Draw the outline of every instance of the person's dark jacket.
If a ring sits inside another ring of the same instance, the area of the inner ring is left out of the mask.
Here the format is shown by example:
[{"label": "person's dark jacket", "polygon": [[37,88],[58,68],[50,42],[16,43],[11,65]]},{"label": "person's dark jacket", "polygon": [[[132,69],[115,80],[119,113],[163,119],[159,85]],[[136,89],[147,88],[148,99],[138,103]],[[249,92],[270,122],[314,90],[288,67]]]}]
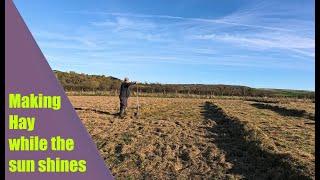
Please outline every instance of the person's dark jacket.
[{"label": "person's dark jacket", "polygon": [[124,82],[121,84],[120,91],[120,96],[118,97],[123,98],[128,98],[130,95],[130,91],[129,87],[132,85],[136,84],[136,82]]}]

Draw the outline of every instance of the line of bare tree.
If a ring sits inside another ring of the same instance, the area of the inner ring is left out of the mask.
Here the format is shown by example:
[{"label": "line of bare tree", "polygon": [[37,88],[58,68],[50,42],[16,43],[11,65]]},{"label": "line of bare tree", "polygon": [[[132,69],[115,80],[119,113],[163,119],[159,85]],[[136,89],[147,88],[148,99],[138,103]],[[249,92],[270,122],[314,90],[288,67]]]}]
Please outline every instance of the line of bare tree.
[{"label": "line of bare tree", "polygon": [[[214,85],[192,84],[171,84],[149,83],[139,83],[139,91],[142,93],[172,94],[202,95],[211,96],[243,96],[266,97],[272,97],[281,96],[301,98],[314,98],[314,92],[305,91],[289,90],[262,89],[252,88],[246,86],[224,85]],[[104,91],[113,92],[117,93],[121,83],[120,79],[111,76],[97,75],[90,75],[82,73],[77,73],[72,71],[68,72],[55,71],[54,72],[59,81],[66,91],[86,92],[87,91]]]}]

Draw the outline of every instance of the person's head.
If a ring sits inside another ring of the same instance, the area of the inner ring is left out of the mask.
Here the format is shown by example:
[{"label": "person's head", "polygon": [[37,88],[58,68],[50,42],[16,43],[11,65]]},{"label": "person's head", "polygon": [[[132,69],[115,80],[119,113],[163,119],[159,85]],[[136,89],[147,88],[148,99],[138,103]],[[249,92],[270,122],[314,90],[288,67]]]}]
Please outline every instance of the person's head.
[{"label": "person's head", "polygon": [[124,80],[124,82],[129,82],[129,78],[127,77],[125,77]]}]

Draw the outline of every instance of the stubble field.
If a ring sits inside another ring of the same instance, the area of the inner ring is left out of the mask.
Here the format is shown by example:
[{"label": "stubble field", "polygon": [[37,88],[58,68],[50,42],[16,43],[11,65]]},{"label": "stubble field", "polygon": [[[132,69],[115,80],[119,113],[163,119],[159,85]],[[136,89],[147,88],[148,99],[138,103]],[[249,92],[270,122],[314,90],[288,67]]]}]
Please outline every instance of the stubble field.
[{"label": "stubble field", "polygon": [[127,116],[122,120],[115,115],[119,110],[119,97],[105,96],[69,96],[71,101],[83,123],[94,141],[107,166],[112,172],[116,179],[289,179],[314,179],[315,130],[314,119],[314,103],[308,100],[274,99],[263,100],[259,99],[229,99],[215,98],[211,99],[165,98],[144,97],[139,98],[140,104],[139,116],[134,116],[136,109],[136,97],[129,98],[129,107],[127,111]]}]

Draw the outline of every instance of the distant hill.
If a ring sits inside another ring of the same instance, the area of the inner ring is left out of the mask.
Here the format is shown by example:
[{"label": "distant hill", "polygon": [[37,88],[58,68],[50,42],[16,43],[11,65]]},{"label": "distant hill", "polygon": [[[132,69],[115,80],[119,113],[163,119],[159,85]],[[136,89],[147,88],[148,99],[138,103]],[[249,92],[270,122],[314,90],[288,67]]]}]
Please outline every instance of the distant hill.
[{"label": "distant hill", "polygon": [[[209,95],[214,96],[257,96],[262,97],[266,96],[271,97],[285,97],[308,98],[314,98],[314,92],[310,91],[296,90],[272,89],[263,89],[247,87],[248,86],[229,85],[215,84],[217,85],[195,84],[171,84],[149,83],[139,83],[139,88],[142,93],[181,94]],[[115,77],[110,76],[98,75],[90,75],[82,73],[77,73],[73,71],[65,72],[54,70],[56,76],[66,91],[106,91],[117,92],[121,84],[121,80]]]}]

